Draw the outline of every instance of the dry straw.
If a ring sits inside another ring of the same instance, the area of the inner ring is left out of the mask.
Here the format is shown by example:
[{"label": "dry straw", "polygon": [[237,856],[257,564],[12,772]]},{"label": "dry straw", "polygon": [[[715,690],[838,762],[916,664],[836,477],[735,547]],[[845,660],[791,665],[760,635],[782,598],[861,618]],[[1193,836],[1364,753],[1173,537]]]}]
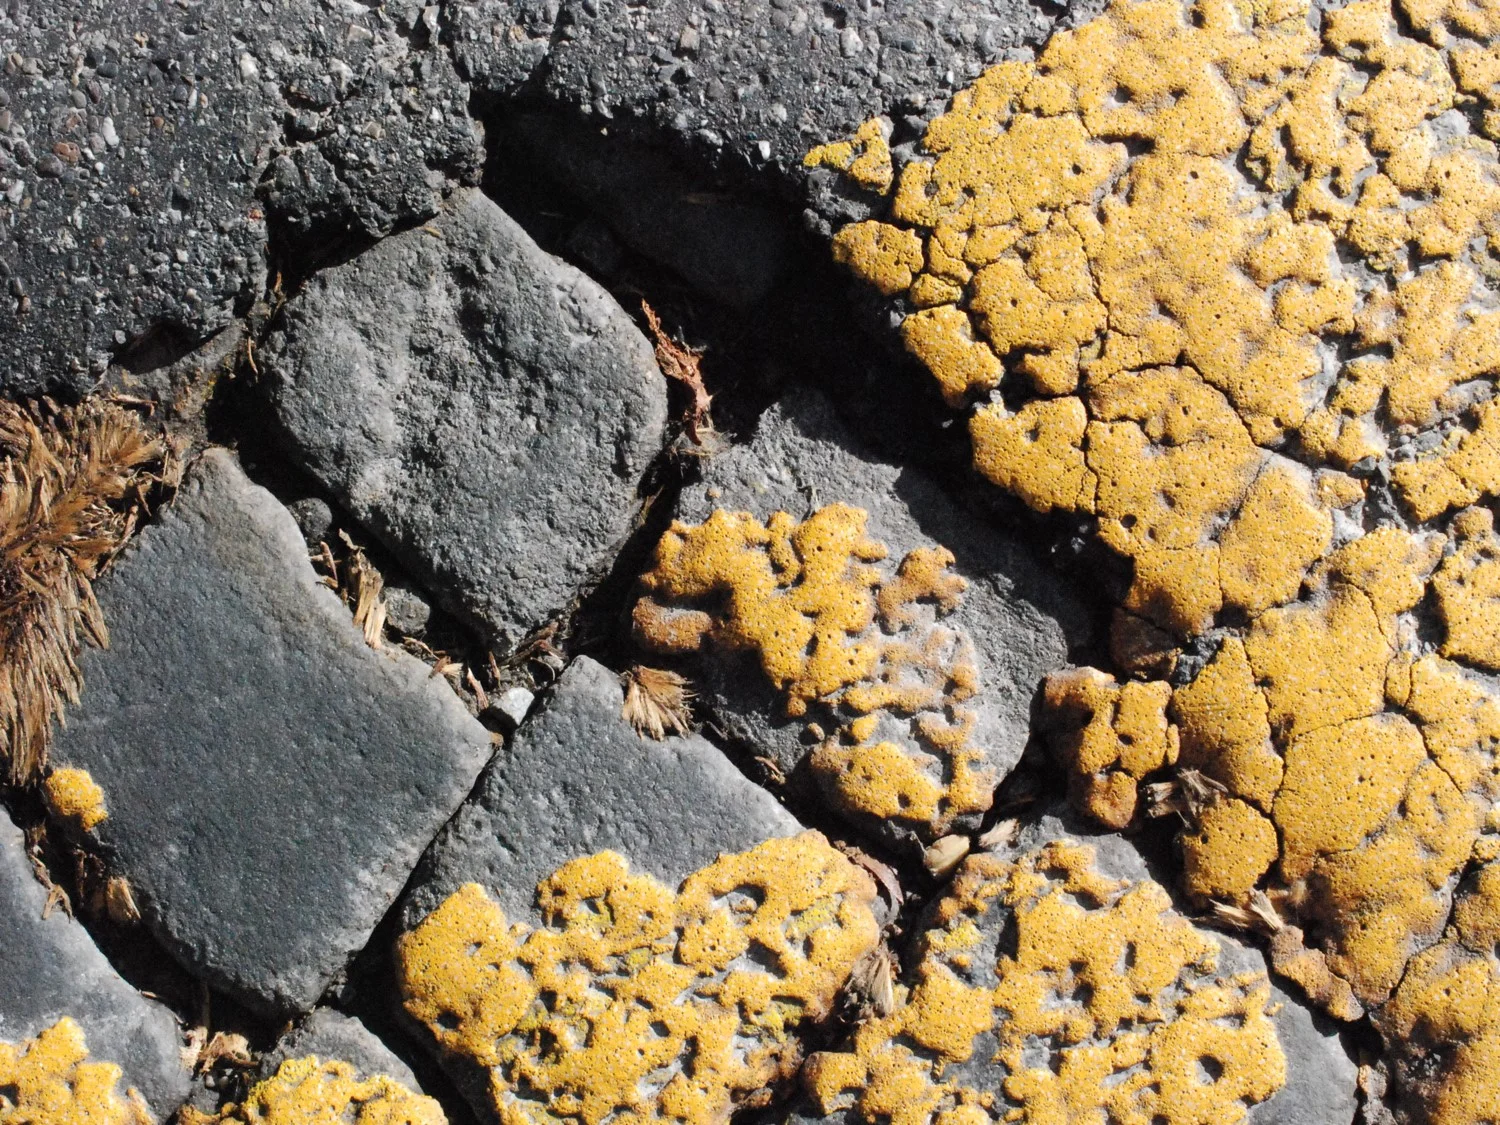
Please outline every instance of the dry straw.
[{"label": "dry straw", "polygon": [[148,432],[137,416],[114,403],[96,400],[73,406],[0,402],[0,626],[0,765],[13,785],[25,785],[42,773],[53,721],[61,721],[64,704],[76,703],[82,682],[77,660],[84,639],[104,647],[109,637],[91,585],[129,537],[145,504],[147,486],[163,478],[173,455],[165,440]]}]

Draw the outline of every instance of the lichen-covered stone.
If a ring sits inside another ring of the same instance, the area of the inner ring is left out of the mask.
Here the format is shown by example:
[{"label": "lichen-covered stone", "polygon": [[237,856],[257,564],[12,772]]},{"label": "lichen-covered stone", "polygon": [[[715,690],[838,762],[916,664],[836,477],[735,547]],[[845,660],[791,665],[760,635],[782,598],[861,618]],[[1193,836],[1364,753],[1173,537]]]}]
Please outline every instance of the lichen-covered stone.
[{"label": "lichen-covered stone", "polygon": [[641,474],[662,445],[667,393],[650,347],[611,296],[584,275],[541,251],[496,205],[476,190],[458,193],[431,224],[391,237],[346,264],[324,271],[287,305],[284,322],[261,357],[278,417],[296,457],[450,609],[508,648],[562,610],[607,567],[633,520]]},{"label": "lichen-covered stone", "polygon": [[717,454],[679,501],[677,521],[660,542],[634,611],[637,641],[661,655],[691,655],[694,677],[716,719],[757,754],[772,758],[789,775],[805,762],[833,809],[890,838],[936,838],[957,825],[973,825],[990,804],[994,788],[1019,757],[1028,735],[1032,703],[1044,675],[1066,661],[1068,643],[1085,635],[1083,612],[1026,548],[965,517],[930,481],[866,454],[843,430],[822,398],[797,392],[763,415],[753,441]]},{"label": "lichen-covered stone", "polygon": [[336,1058],[321,1058],[311,1054],[281,1062],[271,1074],[251,1086],[243,1101],[228,1105],[212,1116],[186,1109],[181,1125],[321,1125],[326,1122],[346,1122],[350,1125],[448,1125],[440,1104],[385,1074],[362,1075],[352,1063]]},{"label": "lichen-covered stone", "polygon": [[1348,1120],[1355,1107],[1355,1068],[1333,1031],[1270,982],[1262,956],[1236,939],[1198,927],[1181,914],[1131,844],[1121,838],[1074,831],[1066,821],[1046,815],[1003,850],[969,856],[922,920],[913,969],[897,988],[894,1012],[861,1024],[844,1047],[814,1054],[804,1069],[804,1082],[814,1108],[848,1122],[892,1121],[897,1125],[1015,1120],[1046,1122],[1109,1120],[1124,1123],[1295,1123]]},{"label": "lichen-covered stone", "polygon": [[877,942],[873,881],[817,833],[807,832],[766,793],[748,782],[718,750],[696,735],[655,742],[636,734],[621,715],[624,698],[617,676],[581,657],[565,672],[544,709],[528,721],[436,843],[408,903],[395,957],[402,1001],[481,1112],[512,1124],[550,1120],[597,1121],[616,1113],[708,1123],[725,1121],[737,1105],[762,1103],[769,1086],[790,1075],[800,1057],[803,1025],[825,1019],[854,964]]},{"label": "lichen-covered stone", "polygon": [[351,1064],[360,1080],[384,1075],[409,1090],[420,1092],[420,1086],[409,1066],[359,1020],[330,1008],[319,1007],[313,1010],[280,1038],[273,1048],[259,1058],[258,1073],[262,1079],[273,1078],[281,1064],[310,1056]]},{"label": "lichen-covered stone", "polygon": [[339,600],[319,582],[294,521],[268,492],[251,484],[228,451],[210,450],[197,461],[174,505],[146,530],[96,591],[111,632],[111,648],[83,657],[86,691],[52,748],[54,764],[88,771],[109,813],[91,832],[111,871],[127,878],[146,924],[186,968],[257,1008],[286,1012],[309,1008],[353,953],[363,947],[435,832],[461,802],[490,753],[491,738],[429,667],[403,653],[370,650]]},{"label": "lichen-covered stone", "polygon": [[142,1100],[155,1120],[166,1120],[187,1098],[191,1075],[180,1059],[181,1040],[176,1020],[166,1008],[140,994],[120,977],[80,923],[59,907],[48,911],[48,891],[36,878],[26,854],[22,832],[0,811],[0,1119],[44,1125],[91,1122],[97,1125],[137,1125],[132,1100]]},{"label": "lichen-covered stone", "polygon": [[[1489,831],[1484,817],[1500,786],[1490,740],[1494,543],[1492,515],[1469,507],[1500,490],[1489,380],[1500,371],[1493,260],[1500,238],[1500,171],[1479,77],[1489,17],[1405,0],[1364,0],[1315,12],[1302,0],[1252,7],[1225,0],[1116,0],[1101,14],[1055,34],[1036,58],[999,64],[952,100],[909,157],[895,155],[883,213],[836,233],[832,252],[878,291],[895,295],[903,339],[956,408],[969,407],[976,471],[1038,510],[1069,512],[1132,567],[1122,620],[1136,622],[1129,671],[1164,678],[1118,689],[1054,680],[1049,726],[1079,805],[1107,824],[1140,816],[1138,782],[1160,781],[1159,799],[1182,808],[1187,889],[1200,900],[1263,910],[1276,967],[1344,1019],[1385,1003],[1415,956],[1441,938],[1456,882]],[[1148,744],[1178,752],[1149,753],[1119,728],[1127,692],[1153,698]],[[857,158],[880,156],[873,132],[853,138],[844,174],[858,181]]]}]

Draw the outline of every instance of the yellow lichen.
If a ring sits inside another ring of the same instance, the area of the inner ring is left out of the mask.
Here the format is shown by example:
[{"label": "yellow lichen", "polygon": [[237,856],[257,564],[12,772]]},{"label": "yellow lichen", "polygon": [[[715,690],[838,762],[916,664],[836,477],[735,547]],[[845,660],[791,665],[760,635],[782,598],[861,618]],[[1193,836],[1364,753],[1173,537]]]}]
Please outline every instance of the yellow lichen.
[{"label": "yellow lichen", "polygon": [[33,1038],[17,1045],[0,1041],[0,1120],[9,1125],[141,1125],[155,1120],[134,1088],[122,1093],[116,1089],[122,1073],[120,1067],[110,1062],[90,1061],[84,1033],[75,1021],[66,1016]]},{"label": "yellow lichen", "polygon": [[1500,670],[1500,539],[1494,534],[1494,515],[1486,509],[1471,509],[1459,514],[1452,523],[1457,549],[1443,563],[1431,581],[1439,615],[1446,635],[1440,650],[1442,655],[1491,670]]},{"label": "yellow lichen", "polygon": [[539,1125],[563,1119],[594,1125],[623,1114],[633,1120],[725,1121],[735,1105],[754,1100],[770,1083],[788,1074],[800,1058],[796,1027],[825,1018],[856,961],[874,947],[878,937],[872,880],[814,832],[769,841],[743,853],[723,856],[672,891],[646,875],[631,874],[625,859],[608,851],[569,862],[537,887],[544,928],[512,924],[478,884],[461,887],[399,943],[398,970],[405,1008],[444,1049],[490,1071],[494,1108],[504,1125]]},{"label": "yellow lichen", "polygon": [[[1004,1119],[1035,1122],[1110,1121],[1128,1125],[1244,1122],[1249,1107],[1271,1098],[1285,1082],[1285,1059],[1267,1008],[1270,991],[1265,975],[1217,976],[1219,943],[1176,913],[1159,884],[1107,879],[1095,869],[1093,848],[1058,840],[1008,862],[988,853],[969,857],[932,913],[911,989],[893,1014],[861,1025],[848,1052],[814,1054],[804,1070],[809,1090],[825,1114],[848,1108],[864,1121],[908,1125],[950,1125],[993,1120],[991,1112],[1004,1111]],[[969,1061],[985,1032],[994,1035],[995,1086],[980,1091],[951,1073],[952,1066]],[[1013,916],[1013,947],[985,954],[987,933],[1005,928],[1006,915]],[[993,965],[976,965],[978,956],[994,957]]]},{"label": "yellow lichen", "polygon": [[196,1115],[200,1125],[397,1125],[446,1125],[446,1117],[435,1099],[415,1093],[385,1074],[361,1079],[351,1063],[308,1056],[282,1062],[273,1075],[255,1084],[241,1103],[227,1105],[215,1116]]},{"label": "yellow lichen", "polygon": [[43,782],[43,792],[49,808],[53,814],[85,831],[91,831],[108,817],[102,789],[85,770],[66,767],[52,770]]},{"label": "yellow lichen", "polygon": [[1198,816],[1194,830],[1183,833],[1181,840],[1185,865],[1184,884],[1189,893],[1200,899],[1219,899],[1231,902],[1241,901],[1255,887],[1277,859],[1279,844],[1274,825],[1270,818],[1237,797],[1211,802]]},{"label": "yellow lichen", "polygon": [[850,141],[835,142],[817,147],[808,153],[804,160],[805,167],[828,167],[845,173],[862,187],[884,194],[890,190],[894,177],[891,155],[884,126],[878,119],[872,119],[861,125]]},{"label": "yellow lichen", "polygon": [[988,810],[997,778],[982,766],[983,752],[970,737],[975,715],[964,705],[980,687],[973,647],[967,637],[938,620],[958,607],[967,583],[950,569],[955,559],[944,547],[916,547],[894,569],[872,565],[886,561],[887,549],[864,535],[867,512],[833,503],[800,522],[779,511],[763,524],[748,514],[716,510],[701,525],[674,524],[661,540],[634,613],[636,635],[643,644],[660,653],[683,654],[711,646],[752,653],[792,716],[807,716],[816,704],[834,720],[831,733],[810,721],[811,767],[844,810],[870,817],[905,819],[933,839],[945,834],[956,818]]},{"label": "yellow lichen", "polygon": [[[1111,645],[1119,674],[1144,678],[1171,700],[1150,744],[1180,743],[1177,769],[1197,771],[1213,795],[1190,802],[1180,840],[1193,894],[1237,901],[1264,887],[1285,916],[1275,934],[1276,964],[1343,1018],[1385,1001],[1411,959],[1438,939],[1458,875],[1486,837],[1486,810],[1499,795],[1500,689],[1475,673],[1500,671],[1500,559],[1491,514],[1474,506],[1500,495],[1500,324],[1496,288],[1500,250],[1500,11],[1491,0],[1357,0],[1312,12],[1306,0],[1113,0],[1102,14],[1054,35],[1033,61],[1002,62],[953,99],[897,174],[888,210],[858,237],[924,259],[905,289],[902,336],[954,407],[967,408],[976,471],[1038,511],[1071,514],[1130,566]],[[1167,754],[1140,776],[1118,765],[1124,750],[1100,711],[1106,677],[1093,689],[1051,693],[1044,716],[1086,808],[1107,824],[1124,822],[1148,773],[1169,780]],[[872,256],[843,259],[893,295],[904,280]]]},{"label": "yellow lichen", "polygon": [[1044,706],[1051,749],[1068,772],[1073,801],[1102,823],[1117,829],[1129,824],[1137,812],[1138,782],[1152,772],[1175,763],[1178,757],[1178,732],[1165,716],[1172,689],[1164,682],[1117,684],[1113,678],[1089,667],[1051,674],[1045,683]]},{"label": "yellow lichen", "polygon": [[1500,865],[1492,861],[1482,868],[1457,903],[1443,941],[1412,958],[1403,981],[1376,1021],[1395,1057],[1398,1082],[1405,1097],[1422,1106],[1423,1120],[1433,1125],[1485,1125],[1500,1118],[1500,960],[1496,951],[1500,936]]}]

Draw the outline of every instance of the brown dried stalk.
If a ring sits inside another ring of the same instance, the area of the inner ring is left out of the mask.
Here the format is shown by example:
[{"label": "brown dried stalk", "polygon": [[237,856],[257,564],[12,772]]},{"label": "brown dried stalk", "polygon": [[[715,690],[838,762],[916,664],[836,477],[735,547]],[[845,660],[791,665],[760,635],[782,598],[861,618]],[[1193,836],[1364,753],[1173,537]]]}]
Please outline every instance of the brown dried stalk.
[{"label": "brown dried stalk", "polygon": [[690,700],[694,697],[686,679],[677,673],[636,665],[624,674],[625,696],[622,715],[639,732],[660,741],[668,733],[684,734],[689,731],[691,722]]},{"label": "brown dried stalk", "polygon": [[82,683],[77,660],[84,639],[102,647],[108,644],[107,630],[91,585],[127,540],[145,503],[145,486],[168,472],[172,449],[158,436],[149,434],[135,415],[110,402],[90,401],[74,407],[57,407],[49,402],[28,407],[0,401],[0,626],[0,766],[6,766],[11,784],[22,785],[37,777],[44,766],[53,722],[61,719],[64,704],[76,703]]},{"label": "brown dried stalk", "polygon": [[352,607],[354,623],[361,628],[366,643],[372,648],[379,649],[383,647],[383,634],[387,611],[383,597],[384,584],[383,577],[361,548],[346,533],[339,531],[348,553],[341,583],[338,588],[343,598]]},{"label": "brown dried stalk", "polygon": [[655,358],[662,371],[668,378],[684,385],[691,395],[691,404],[685,422],[687,435],[694,445],[703,446],[706,438],[713,433],[710,411],[712,397],[707,391],[702,378],[700,354],[676,342],[665,332],[656,311],[643,299],[642,310],[654,342]]}]

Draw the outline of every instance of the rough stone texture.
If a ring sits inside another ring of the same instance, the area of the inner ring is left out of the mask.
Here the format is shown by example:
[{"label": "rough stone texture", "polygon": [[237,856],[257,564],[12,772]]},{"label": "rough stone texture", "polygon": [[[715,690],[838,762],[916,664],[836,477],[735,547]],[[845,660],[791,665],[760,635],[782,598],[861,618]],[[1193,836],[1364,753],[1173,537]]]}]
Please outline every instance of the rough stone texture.
[{"label": "rough stone texture", "polygon": [[[1268,1008],[1286,1064],[1286,1084],[1265,1100],[1249,1106],[1244,1120],[1250,1125],[1339,1125],[1355,1119],[1357,1066],[1343,1047],[1334,1022],[1307,1007],[1304,998],[1283,988],[1273,975]],[[995,853],[1008,860],[1057,840],[1069,840],[1095,848],[1095,869],[1107,878],[1135,883],[1151,879],[1168,886],[1171,876],[1149,863],[1132,842],[1119,835],[1098,833],[1061,806],[1024,826],[1015,841]],[[1001,905],[973,918],[983,936],[982,953],[961,979],[973,987],[993,988],[997,980],[993,955],[1003,952],[1015,953],[1014,915]],[[992,1059],[996,1041],[993,1031],[981,1033],[972,1058],[946,1067],[942,1079],[996,1095],[996,1113],[1013,1105],[1002,1092],[1007,1071]],[[1209,931],[1220,946],[1215,976],[1221,978],[1269,972],[1262,951],[1223,931]],[[856,1107],[821,1116],[813,1102],[805,1100],[793,1105],[783,1118],[785,1125],[865,1125],[865,1119]],[[934,922],[931,909],[913,929],[914,940]],[[907,1090],[914,1099],[920,1095],[915,1084]]]},{"label": "rough stone texture", "polygon": [[[705,461],[701,481],[683,490],[676,514],[681,521],[700,524],[716,509],[747,511],[763,521],[779,509],[801,519],[822,506],[841,502],[868,511],[867,536],[885,544],[893,561],[917,547],[941,545],[954,552],[954,571],[969,581],[961,604],[942,623],[967,634],[976,647],[981,673],[979,695],[970,705],[978,716],[971,740],[986,750],[985,765],[1001,777],[1017,763],[1028,737],[1033,701],[1044,675],[1066,664],[1069,646],[1084,643],[1089,625],[1081,604],[1029,549],[961,510],[925,475],[881,460],[862,448],[819,393],[796,389],[762,415],[753,440]],[[717,651],[695,664],[694,679],[701,701],[733,738],[776,760],[784,772],[791,774],[813,747],[804,734],[807,719],[788,719],[774,690],[750,656]],[[888,836],[893,826],[875,823],[873,830]]]},{"label": "rough stone texture", "polygon": [[129,879],[147,924],[189,970],[259,1009],[287,1012],[309,1008],[391,905],[431,837],[463,799],[489,755],[491,740],[448,687],[414,657],[367,648],[344,606],[318,582],[295,522],[270,494],[250,483],[227,451],[211,450],[198,461],[175,504],[97,587],[113,645],[83,658],[87,690],[53,749],[53,763],[87,769],[103,789],[109,816],[96,831],[111,868]]},{"label": "rough stone texture", "polygon": [[481,883],[511,919],[541,924],[534,900],[538,882],[572,859],[610,848],[627,858],[633,870],[648,873],[672,888],[722,853],[743,851],[769,838],[795,835],[802,827],[771,795],[748,781],[718,749],[697,735],[654,741],[637,734],[622,717],[623,692],[617,675],[588,657],[580,657],[564,672],[543,708],[529,719],[482,777],[474,794],[436,839],[404,909],[405,928],[412,928],[464,882]]},{"label": "rough stone texture", "polygon": [[176,1020],[166,1008],[142,996],[118,975],[82,925],[57,908],[44,921],[42,914],[49,893],[37,880],[25,854],[23,834],[0,809],[0,1041],[14,1043],[31,1038],[66,1016],[74,1019],[83,1030],[92,1059],[117,1063],[124,1073],[118,1089],[137,1088],[159,1118],[165,1120],[183,1103],[189,1093],[190,1075],[179,1058],[181,1038]]},{"label": "rough stone texture", "polygon": [[260,1060],[259,1071],[261,1078],[270,1077],[283,1062],[315,1055],[320,1061],[338,1060],[353,1064],[361,1078],[384,1074],[416,1092],[423,1092],[410,1068],[359,1020],[328,1008],[316,1008],[285,1035]]},{"label": "rough stone texture", "polygon": [[506,118],[503,136],[505,142],[519,142],[517,149],[505,148],[507,160],[542,171],[590,209],[604,217],[626,246],[663,264],[717,301],[743,310],[765,299],[790,268],[792,229],[784,208],[750,195],[704,190],[690,170],[658,149],[601,134],[598,129],[564,115],[522,111]]},{"label": "rough stone texture", "polygon": [[632,524],[640,474],[662,445],[667,391],[648,344],[608,293],[581,273],[542,252],[514,222],[478,191],[463,191],[428,226],[387,239],[366,254],[319,275],[286,309],[285,328],[271,339],[264,361],[276,409],[297,457],[453,611],[508,647],[562,609],[605,567]]},{"label": "rough stone texture", "polygon": [[614,0],[459,0],[448,5],[446,15],[459,70],[479,87],[504,93],[535,74],[548,97],[591,113],[605,125],[613,118],[643,120],[729,164],[795,167],[813,144],[841,137],[865,118],[899,105],[918,112],[955,91],[1014,48],[1040,43],[1055,22],[1058,6],[1017,0],[869,0],[825,6],[800,0],[665,0],[643,5]]},{"label": "rough stone texture", "polygon": [[0,12],[0,231],[0,392],[29,393],[46,387],[82,392],[102,374],[112,354],[163,339],[174,347],[188,346],[226,325],[264,290],[267,214],[298,234],[323,225],[384,234],[395,222],[429,216],[453,180],[476,181],[482,159],[481,132],[466,116],[468,95],[446,52],[430,47],[419,4],[372,6],[347,0],[196,0],[192,3],[140,5],[90,0],[8,0]]}]

